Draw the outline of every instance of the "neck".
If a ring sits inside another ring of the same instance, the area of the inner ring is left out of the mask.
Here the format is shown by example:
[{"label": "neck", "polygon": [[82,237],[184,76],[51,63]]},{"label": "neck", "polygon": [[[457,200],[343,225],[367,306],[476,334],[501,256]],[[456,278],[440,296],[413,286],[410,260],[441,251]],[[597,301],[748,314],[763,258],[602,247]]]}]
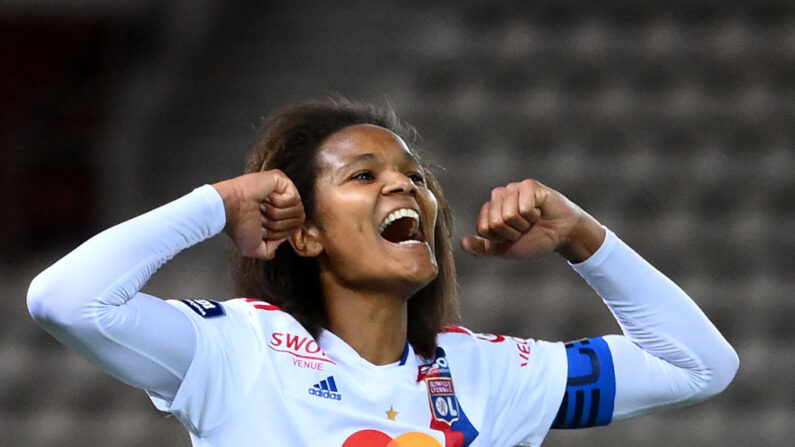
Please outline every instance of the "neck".
[{"label": "neck", "polygon": [[407,298],[398,294],[373,291],[364,291],[345,286],[329,272],[322,272],[320,276],[323,289],[324,302],[328,318],[328,330],[343,340],[363,358],[375,365],[384,365],[399,361],[404,351],[407,338]]}]

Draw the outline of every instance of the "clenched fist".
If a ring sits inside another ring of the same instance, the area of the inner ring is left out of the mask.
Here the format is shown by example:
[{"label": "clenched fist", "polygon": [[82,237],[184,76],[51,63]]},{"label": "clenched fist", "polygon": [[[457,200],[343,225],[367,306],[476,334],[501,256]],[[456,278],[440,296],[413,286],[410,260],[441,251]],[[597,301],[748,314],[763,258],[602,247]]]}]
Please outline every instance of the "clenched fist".
[{"label": "clenched fist", "polygon": [[224,231],[231,237],[241,254],[245,256],[269,260],[273,258],[279,245],[286,240],[293,231],[299,228],[306,218],[300,196],[294,184],[284,173],[278,170],[271,170],[247,174],[217,183],[213,185],[223,198],[226,215],[226,225]]},{"label": "clenched fist", "polygon": [[560,193],[535,180],[525,180],[492,189],[490,200],[483,204],[479,214],[476,228],[477,234],[465,237],[461,241],[461,245],[464,250],[478,256],[490,255],[508,258],[534,258],[555,250],[572,262],[580,262],[591,256],[601,245],[605,237],[605,231],[596,220]]}]

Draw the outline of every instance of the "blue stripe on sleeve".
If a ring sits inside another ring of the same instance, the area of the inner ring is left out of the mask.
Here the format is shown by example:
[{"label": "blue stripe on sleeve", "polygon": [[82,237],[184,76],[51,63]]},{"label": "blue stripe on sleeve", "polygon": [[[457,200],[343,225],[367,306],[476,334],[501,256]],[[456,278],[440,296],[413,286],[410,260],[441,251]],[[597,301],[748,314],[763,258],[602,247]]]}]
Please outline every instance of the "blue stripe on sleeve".
[{"label": "blue stripe on sleeve", "polygon": [[557,429],[565,429],[584,428],[609,424],[612,419],[615,395],[615,377],[612,357],[608,345],[602,337],[586,339],[566,344],[566,349],[568,365],[568,376],[566,390],[557,415],[551,427]]}]

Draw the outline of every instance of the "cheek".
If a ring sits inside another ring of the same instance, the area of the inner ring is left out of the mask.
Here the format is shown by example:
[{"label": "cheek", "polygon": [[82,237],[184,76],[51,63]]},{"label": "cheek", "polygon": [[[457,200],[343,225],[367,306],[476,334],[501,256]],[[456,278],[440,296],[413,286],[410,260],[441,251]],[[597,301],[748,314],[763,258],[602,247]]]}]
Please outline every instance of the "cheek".
[{"label": "cheek", "polygon": [[321,229],[321,236],[324,240],[324,244],[329,248],[334,245],[336,251],[345,251],[347,247],[359,244],[363,241],[361,235],[372,234],[371,215],[363,211],[361,204],[355,200],[342,200],[346,197],[335,197],[331,200],[327,200],[317,207],[317,221]]},{"label": "cheek", "polygon": [[437,227],[438,209],[438,205],[437,201],[435,197],[432,193],[428,192],[428,197],[424,211],[424,214],[428,220],[429,227],[435,230],[428,236],[433,237]]},{"label": "cheek", "polygon": [[363,212],[356,207],[352,206],[341,206],[332,213],[328,214],[327,224],[326,228],[330,234],[334,234],[338,237],[342,237],[362,234],[367,233],[372,226],[370,222],[371,219],[370,214]]}]

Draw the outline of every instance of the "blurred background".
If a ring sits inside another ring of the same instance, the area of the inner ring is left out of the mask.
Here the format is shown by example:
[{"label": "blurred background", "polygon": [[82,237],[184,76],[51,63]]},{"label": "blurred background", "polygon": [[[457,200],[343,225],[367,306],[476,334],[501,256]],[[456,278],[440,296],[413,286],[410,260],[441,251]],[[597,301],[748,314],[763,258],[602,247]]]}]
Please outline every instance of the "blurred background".
[{"label": "blurred background", "polygon": [[[29,318],[24,300],[28,284],[37,273],[96,232],[184,194],[196,186],[236,175],[264,117],[282,104],[333,93],[392,107],[422,132],[424,156],[444,167],[439,175],[457,218],[456,239],[472,231],[477,211],[492,187],[532,176],[560,190],[608,226],[690,293],[739,351],[740,375],[725,393],[705,403],[596,429],[551,432],[545,446],[790,445],[795,436],[795,231],[795,5],[790,1],[666,1],[567,2],[555,0],[524,2],[382,0],[333,2],[182,0],[7,0],[0,2],[0,280],[0,444],[27,446],[190,446],[188,435],[176,420],[154,410],[144,393],[120,384],[58,344]],[[527,263],[472,258],[457,252],[464,324],[477,331],[565,341],[618,331],[600,301],[556,255]],[[162,297],[222,299],[230,295],[227,242],[219,237],[182,253],[151,280],[145,291]]]}]

